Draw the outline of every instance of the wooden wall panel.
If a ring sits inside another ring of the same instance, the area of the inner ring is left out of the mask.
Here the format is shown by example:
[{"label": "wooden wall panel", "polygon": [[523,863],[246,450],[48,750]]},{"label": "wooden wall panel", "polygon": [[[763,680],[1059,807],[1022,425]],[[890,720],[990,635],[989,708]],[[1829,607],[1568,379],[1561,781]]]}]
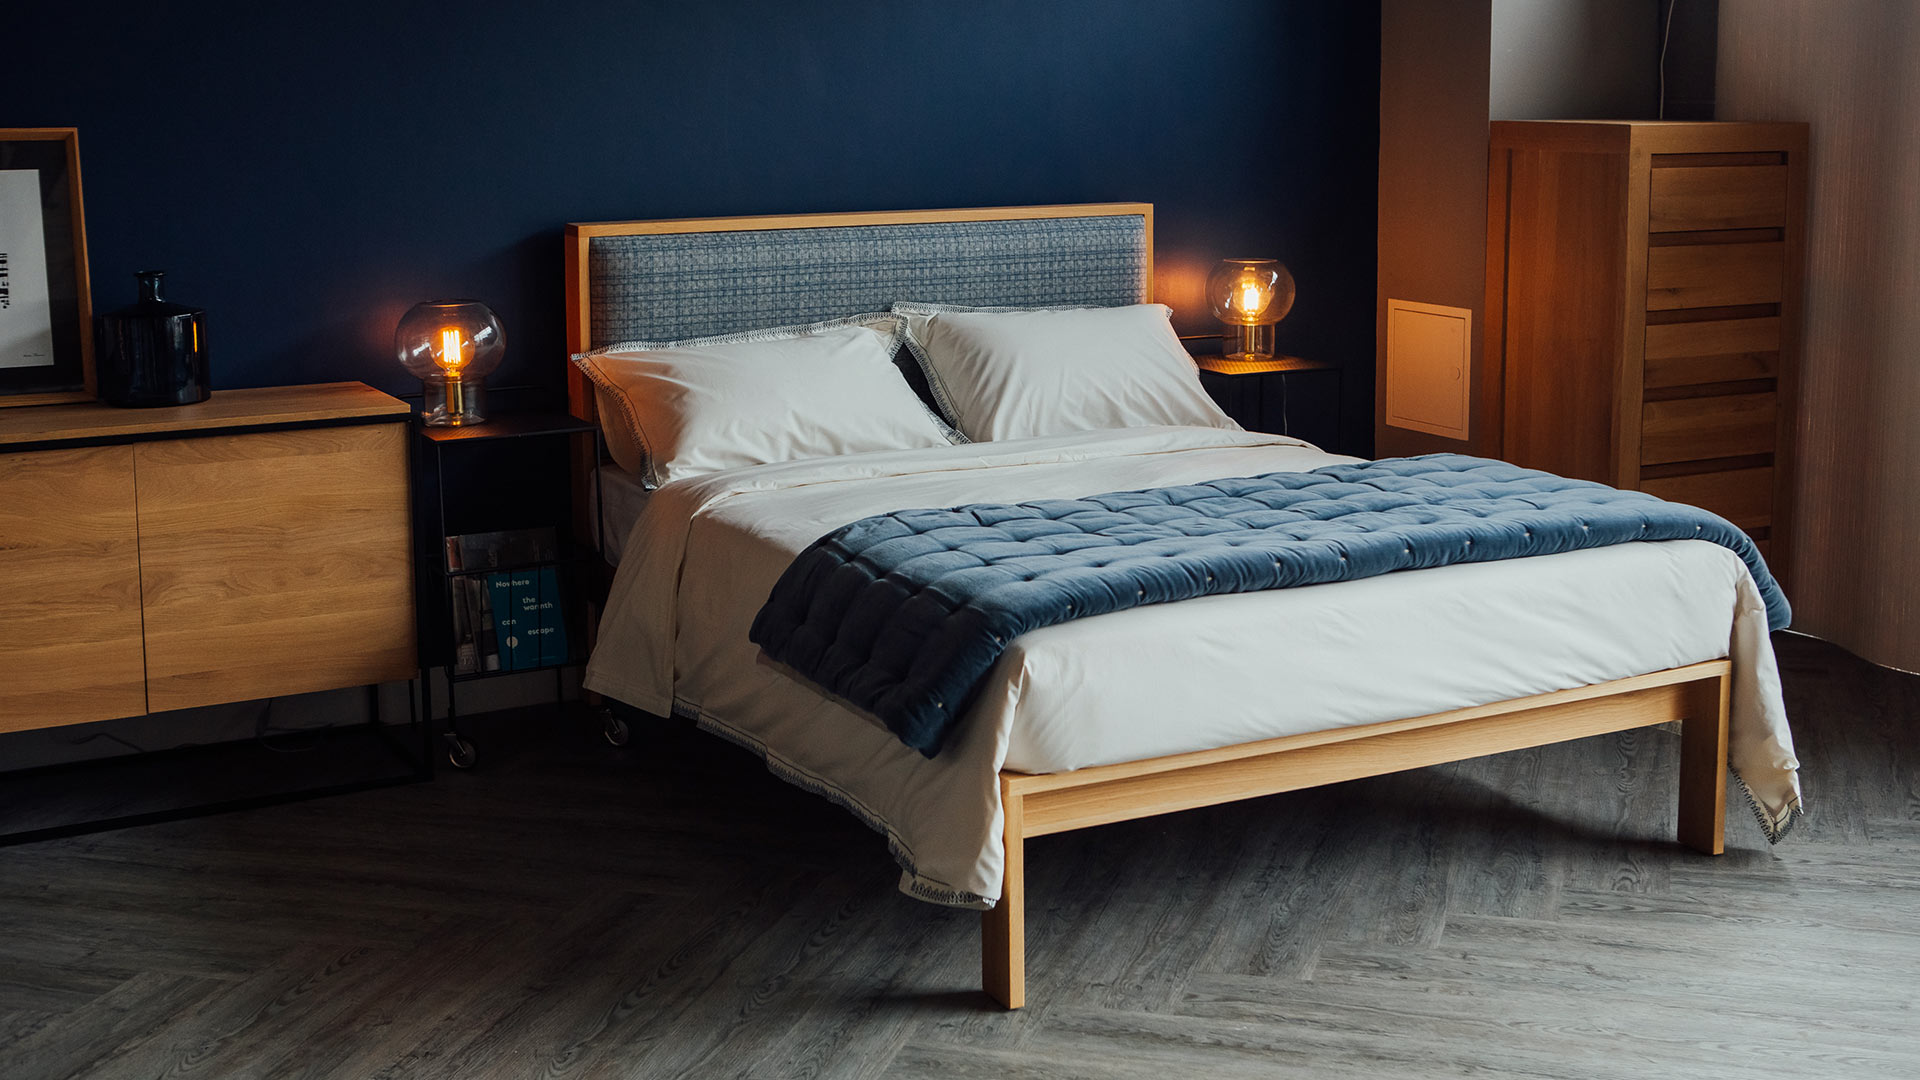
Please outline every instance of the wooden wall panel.
[{"label": "wooden wall panel", "polygon": [[136,446],[150,707],[157,711],[404,679],[416,671],[404,424],[383,424],[154,442]]},{"label": "wooden wall panel", "polygon": [[1785,539],[1796,628],[1832,640],[1873,661],[1920,671],[1920,562],[1912,557],[1910,541],[1920,530],[1920,372],[1912,356],[1920,334],[1920,109],[1915,57],[1920,45],[1920,5],[1869,0],[1834,0],[1814,5],[1755,0],[1721,0],[1718,81],[1722,117],[1729,119],[1784,117],[1809,122],[1813,165],[1806,245],[1806,289],[1791,291],[1786,305],[1805,303],[1797,390],[1783,382],[1783,395],[1797,393],[1799,404],[1787,433],[1796,444],[1791,515],[1776,515],[1775,548]]},{"label": "wooden wall panel", "polygon": [[[1380,63],[1374,432],[1376,457],[1446,451],[1498,456],[1500,433],[1500,378],[1485,367],[1487,258],[1489,74],[1493,27],[1490,0],[1462,0],[1439,5],[1425,0],[1388,0],[1380,5]],[[1471,310],[1477,331],[1470,342],[1473,410],[1466,441],[1389,425],[1385,414],[1387,302],[1391,298]]]},{"label": "wooden wall panel", "polygon": [[133,716],[146,711],[132,447],[111,446],[29,452],[0,457],[0,596],[0,732]]}]

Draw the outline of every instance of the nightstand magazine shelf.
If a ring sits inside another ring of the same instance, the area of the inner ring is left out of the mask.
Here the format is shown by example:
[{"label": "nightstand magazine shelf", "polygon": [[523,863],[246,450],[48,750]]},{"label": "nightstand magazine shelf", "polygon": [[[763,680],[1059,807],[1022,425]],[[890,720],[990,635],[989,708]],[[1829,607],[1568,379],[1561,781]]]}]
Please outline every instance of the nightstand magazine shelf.
[{"label": "nightstand magazine shelf", "polygon": [[[455,681],[468,681],[494,675],[579,665],[584,659],[577,643],[583,640],[580,576],[591,571],[594,553],[575,544],[553,542],[536,557],[506,560],[494,565],[444,570],[452,648],[439,656]],[[530,533],[546,532],[551,541],[551,530],[525,530]]]},{"label": "nightstand magazine shelf", "polygon": [[433,669],[438,668],[446,685],[446,726],[442,735],[448,760],[457,768],[471,768],[478,752],[460,728],[457,686],[503,676],[552,671],[556,698],[565,696],[564,671],[585,661],[587,589],[598,567],[597,552],[572,540],[573,515],[570,485],[565,480],[575,440],[597,440],[597,428],[561,413],[507,414],[470,427],[428,427],[415,421],[418,565],[423,714],[433,717]]}]

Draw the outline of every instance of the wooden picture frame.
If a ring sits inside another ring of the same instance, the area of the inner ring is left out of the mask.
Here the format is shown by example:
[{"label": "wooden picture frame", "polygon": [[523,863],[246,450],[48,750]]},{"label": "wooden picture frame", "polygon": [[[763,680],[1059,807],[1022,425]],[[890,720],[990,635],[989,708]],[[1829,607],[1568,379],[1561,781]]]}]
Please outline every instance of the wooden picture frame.
[{"label": "wooden picture frame", "polygon": [[[0,213],[0,408],[91,400],[97,396],[90,292],[77,128],[0,128],[0,210],[25,211]],[[38,218],[39,248],[33,248],[34,218]]]}]

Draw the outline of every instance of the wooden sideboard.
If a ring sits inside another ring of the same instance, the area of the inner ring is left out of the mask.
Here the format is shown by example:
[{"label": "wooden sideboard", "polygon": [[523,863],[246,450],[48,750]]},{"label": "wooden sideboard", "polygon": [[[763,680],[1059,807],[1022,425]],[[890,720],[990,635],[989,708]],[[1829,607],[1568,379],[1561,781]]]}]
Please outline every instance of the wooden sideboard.
[{"label": "wooden sideboard", "polygon": [[1487,369],[1504,387],[1503,457],[1521,464],[1691,503],[1723,515],[1753,536],[1779,572],[1789,512],[1807,172],[1807,126],[1799,123],[1508,121],[1491,125],[1486,340]]},{"label": "wooden sideboard", "polygon": [[0,408],[0,731],[48,727],[410,678],[417,673],[408,483],[406,404],[358,382],[217,392],[205,404],[135,411],[91,403]]}]

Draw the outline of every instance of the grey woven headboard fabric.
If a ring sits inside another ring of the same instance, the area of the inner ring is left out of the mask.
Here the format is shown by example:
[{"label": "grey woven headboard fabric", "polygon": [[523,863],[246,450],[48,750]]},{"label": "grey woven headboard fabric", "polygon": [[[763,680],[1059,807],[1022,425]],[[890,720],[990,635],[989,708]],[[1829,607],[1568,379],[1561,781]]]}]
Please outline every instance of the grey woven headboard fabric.
[{"label": "grey woven headboard fabric", "polygon": [[1148,253],[1143,216],[1104,216],[590,237],[588,252],[591,345],[597,347],[633,340],[679,340],[798,323],[884,309],[897,300],[989,306],[1116,306],[1145,300]]}]

